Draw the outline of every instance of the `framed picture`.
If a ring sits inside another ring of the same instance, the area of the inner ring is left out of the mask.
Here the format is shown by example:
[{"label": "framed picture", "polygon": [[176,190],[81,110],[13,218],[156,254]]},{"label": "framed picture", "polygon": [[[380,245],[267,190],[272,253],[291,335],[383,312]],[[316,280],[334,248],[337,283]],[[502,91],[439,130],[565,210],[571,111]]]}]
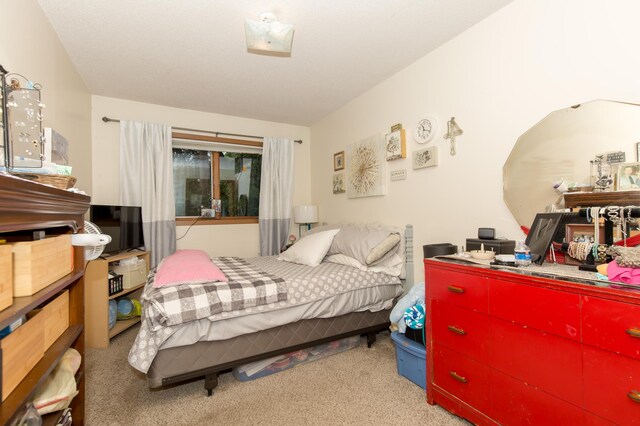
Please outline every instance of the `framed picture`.
[{"label": "framed picture", "polygon": [[623,163],[618,165],[617,164],[617,169],[615,183],[615,191],[640,190],[640,163]]},{"label": "framed picture", "polygon": [[389,161],[406,158],[406,141],[404,128],[399,130],[386,134],[385,138],[386,148],[386,160]]},{"label": "framed picture", "polygon": [[572,212],[555,212],[551,213],[537,213],[524,243],[531,249],[531,261],[539,264],[543,263],[552,241],[561,243],[566,238],[565,231],[565,225],[579,221],[578,213]]},{"label": "framed picture", "polygon": [[334,171],[344,170],[345,166],[345,156],[344,151],[340,151],[342,152],[335,153],[334,156]]},{"label": "framed picture", "polygon": [[431,147],[415,151],[413,151],[412,159],[413,161],[413,169],[419,169],[429,167],[437,166],[438,162],[437,146]]},{"label": "framed picture", "polygon": [[635,144],[636,152],[636,161],[639,162],[640,162],[640,142],[638,142]]},{"label": "framed picture", "polygon": [[338,173],[333,175],[333,194],[337,194],[344,193],[346,192],[345,185],[345,173]]},{"label": "framed picture", "polygon": [[375,134],[356,143],[348,145],[346,151],[349,157],[349,163],[346,174],[346,193],[348,198],[354,198],[385,195],[387,177],[385,155],[385,142],[383,134]]}]

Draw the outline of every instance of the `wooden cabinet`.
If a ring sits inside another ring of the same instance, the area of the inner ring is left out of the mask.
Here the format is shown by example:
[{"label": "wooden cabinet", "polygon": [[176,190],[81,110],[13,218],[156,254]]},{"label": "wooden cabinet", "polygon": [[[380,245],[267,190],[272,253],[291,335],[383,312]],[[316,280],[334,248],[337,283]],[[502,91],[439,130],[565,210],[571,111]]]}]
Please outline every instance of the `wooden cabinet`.
[{"label": "wooden cabinet", "polygon": [[[71,347],[77,350],[82,356],[82,362],[76,377],[79,393],[72,401],[71,405],[74,424],[84,425],[85,372],[84,347],[84,251],[79,247],[73,250],[73,267],[71,273],[57,279],[32,295],[13,298],[10,306],[0,311],[0,330],[38,307],[47,306],[53,311],[56,305],[55,301],[68,289],[68,325],[59,337],[54,340],[34,366],[26,371],[26,375],[0,405],[0,424],[9,424],[21,415],[27,403],[31,401],[36,390],[51,373],[67,349]],[[84,224],[84,214],[88,209],[90,200],[88,196],[73,193],[27,181],[0,175],[0,237],[9,241],[24,241],[30,238],[32,231],[45,229],[47,236],[71,233],[81,230]],[[45,424],[55,419],[56,414],[45,416]],[[36,315],[36,317],[46,315],[46,311]],[[14,360],[19,367],[22,360]],[[43,337],[46,332],[46,326],[42,331]],[[2,359],[4,364],[4,353]]]},{"label": "wooden cabinet", "polygon": [[[108,307],[109,301],[127,295],[134,295],[137,299],[147,281],[144,281],[149,270],[149,252],[143,251],[132,251],[99,258],[88,262],[85,273],[86,291],[85,290],[87,312],[86,321],[86,345],[93,348],[106,348],[109,344],[109,339],[139,322],[141,317],[134,317],[133,319],[117,321],[113,328],[109,330],[109,312]],[[115,262],[132,258],[136,258],[144,260],[146,266],[145,271],[132,286],[112,295],[109,295],[108,275],[110,269],[114,266]]]},{"label": "wooden cabinet", "polygon": [[439,405],[477,424],[587,424],[591,425],[614,424],[634,425],[640,422],[640,293],[605,288],[473,266],[460,265],[427,259],[425,265],[427,316],[427,402]]}]

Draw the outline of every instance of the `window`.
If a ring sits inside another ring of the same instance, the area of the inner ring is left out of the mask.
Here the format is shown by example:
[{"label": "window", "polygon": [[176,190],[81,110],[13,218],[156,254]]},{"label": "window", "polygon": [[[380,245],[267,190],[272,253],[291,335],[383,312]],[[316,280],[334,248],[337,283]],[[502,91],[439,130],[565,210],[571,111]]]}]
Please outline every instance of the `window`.
[{"label": "window", "polygon": [[[189,218],[188,223],[192,222],[192,217],[200,217],[203,209],[213,209],[213,200],[221,199],[220,210],[216,215],[216,219],[223,219],[217,223],[257,223],[260,191],[261,159],[261,142],[236,141],[243,145],[237,145],[232,142],[219,143],[222,138],[216,138],[197,135],[185,135],[191,139],[177,138],[174,133],[173,146],[173,180],[177,221],[180,222],[180,218]],[[203,219],[203,223],[210,223]]]}]

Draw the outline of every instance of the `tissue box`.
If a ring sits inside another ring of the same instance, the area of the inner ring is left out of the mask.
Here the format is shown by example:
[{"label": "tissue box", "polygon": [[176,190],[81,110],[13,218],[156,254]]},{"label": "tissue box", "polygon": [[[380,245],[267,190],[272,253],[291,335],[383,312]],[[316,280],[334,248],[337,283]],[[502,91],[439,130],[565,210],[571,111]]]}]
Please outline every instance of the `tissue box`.
[{"label": "tissue box", "polygon": [[112,269],[114,273],[122,275],[122,289],[130,289],[146,282],[147,274],[146,263],[144,259],[136,258],[135,262],[129,263],[121,263],[117,265],[113,265]]}]

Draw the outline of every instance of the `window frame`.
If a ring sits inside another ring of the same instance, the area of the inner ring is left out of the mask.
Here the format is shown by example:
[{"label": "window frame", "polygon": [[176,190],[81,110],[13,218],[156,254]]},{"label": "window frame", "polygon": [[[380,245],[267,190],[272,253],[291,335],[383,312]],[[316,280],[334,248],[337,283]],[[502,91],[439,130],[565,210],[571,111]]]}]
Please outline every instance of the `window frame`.
[{"label": "window frame", "polygon": [[[218,212],[215,218],[209,218],[194,216],[175,216],[176,226],[224,225],[237,224],[258,224],[258,216],[226,217],[221,217]],[[221,143],[225,144],[256,147],[263,148],[263,142],[204,135],[187,133],[172,132],[172,150],[173,148],[173,140],[177,139],[186,140],[191,140],[199,142]],[[213,199],[220,199],[220,166],[219,161],[220,155],[220,151],[210,151],[212,155],[211,180],[213,187]]]}]

